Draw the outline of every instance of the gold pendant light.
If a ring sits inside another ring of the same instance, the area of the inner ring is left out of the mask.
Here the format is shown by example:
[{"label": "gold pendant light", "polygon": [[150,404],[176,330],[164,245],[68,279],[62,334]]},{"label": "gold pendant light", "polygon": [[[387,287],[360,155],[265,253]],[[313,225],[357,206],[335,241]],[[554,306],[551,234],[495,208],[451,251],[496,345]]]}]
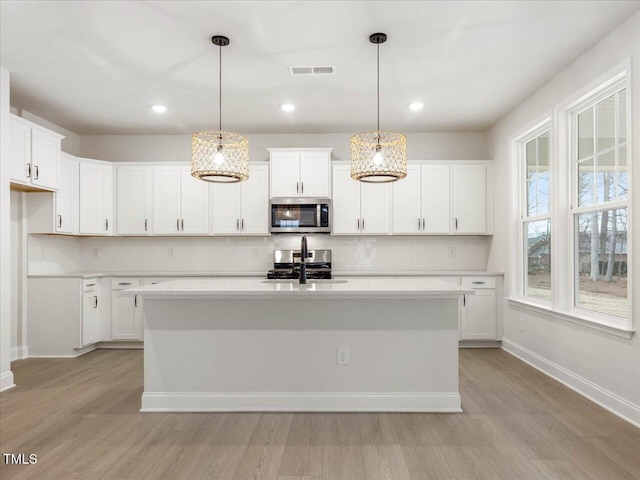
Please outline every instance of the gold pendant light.
[{"label": "gold pendant light", "polygon": [[406,135],[397,132],[380,130],[380,88],[379,84],[380,60],[379,53],[381,44],[387,41],[387,35],[383,33],[375,33],[369,36],[369,41],[377,46],[377,130],[356,134],[351,137],[351,177],[355,180],[364,182],[377,183],[393,182],[406,177],[407,173],[406,150]]},{"label": "gold pendant light", "polygon": [[212,36],[212,43],[219,47],[219,131],[203,131],[195,133],[192,137],[192,176],[208,182],[225,183],[232,183],[247,180],[249,176],[249,143],[247,138],[237,133],[222,130],[222,115],[221,111],[222,91],[222,70],[221,55],[222,47],[229,45],[230,41],[226,36]]}]

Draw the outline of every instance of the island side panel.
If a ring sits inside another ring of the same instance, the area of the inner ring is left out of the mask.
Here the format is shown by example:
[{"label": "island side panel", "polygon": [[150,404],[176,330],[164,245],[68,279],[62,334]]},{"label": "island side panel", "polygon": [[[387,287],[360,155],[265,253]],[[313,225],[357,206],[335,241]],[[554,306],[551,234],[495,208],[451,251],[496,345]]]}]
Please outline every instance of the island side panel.
[{"label": "island side panel", "polygon": [[[217,298],[177,299],[148,297],[144,302],[145,319],[144,388],[142,411],[324,410],[367,411],[460,411],[458,385],[458,298],[312,299],[231,299]],[[337,347],[349,347],[350,364],[345,366],[337,364]]]}]

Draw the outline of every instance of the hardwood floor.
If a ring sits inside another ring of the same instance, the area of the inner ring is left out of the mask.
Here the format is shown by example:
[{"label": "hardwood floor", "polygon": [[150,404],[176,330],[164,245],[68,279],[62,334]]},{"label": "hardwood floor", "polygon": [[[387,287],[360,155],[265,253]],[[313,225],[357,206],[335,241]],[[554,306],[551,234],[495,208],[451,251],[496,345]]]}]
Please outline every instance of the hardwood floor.
[{"label": "hardwood floor", "polygon": [[143,414],[138,412],[142,387],[142,351],[98,350],[77,359],[31,359],[12,363],[18,387],[0,395],[0,452],[38,454],[36,465],[0,465],[0,478],[57,480],[92,479],[401,479],[640,479],[640,430],[627,423],[504,352],[493,350],[460,350],[460,377],[464,414],[327,414],[323,413]]}]

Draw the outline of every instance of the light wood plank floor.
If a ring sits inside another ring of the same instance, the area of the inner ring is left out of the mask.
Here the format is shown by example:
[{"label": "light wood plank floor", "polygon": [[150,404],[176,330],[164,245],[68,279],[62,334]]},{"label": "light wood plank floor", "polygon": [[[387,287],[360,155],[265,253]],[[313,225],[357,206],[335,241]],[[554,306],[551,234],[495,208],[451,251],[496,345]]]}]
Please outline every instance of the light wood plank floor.
[{"label": "light wood plank floor", "polygon": [[284,413],[188,414],[138,413],[142,384],[142,351],[98,350],[77,359],[31,359],[12,363],[18,387],[0,395],[0,452],[37,453],[39,462],[34,465],[0,465],[1,480],[20,479],[71,480],[80,479],[440,479],[640,479],[640,430],[625,422],[500,350],[461,350],[460,375],[464,414],[290,414]]}]

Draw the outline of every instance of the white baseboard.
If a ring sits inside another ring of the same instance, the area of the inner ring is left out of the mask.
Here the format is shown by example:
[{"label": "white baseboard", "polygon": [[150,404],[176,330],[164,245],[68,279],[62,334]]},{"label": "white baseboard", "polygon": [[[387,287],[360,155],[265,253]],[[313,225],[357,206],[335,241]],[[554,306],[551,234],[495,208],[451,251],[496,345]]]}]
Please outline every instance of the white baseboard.
[{"label": "white baseboard", "polygon": [[98,343],[97,342],[96,347],[100,349],[144,349],[144,342],[140,341],[102,341]]},{"label": "white baseboard", "polygon": [[146,392],[142,396],[142,405],[141,412],[228,412],[269,411],[298,412],[448,412],[462,412],[459,393],[288,393],[220,393],[184,392],[180,393]]},{"label": "white baseboard", "polygon": [[633,425],[640,428],[640,407],[572,372],[561,366],[510,340],[503,338],[502,343],[502,349],[568,387]]},{"label": "white baseboard", "polygon": [[96,350],[97,346],[93,344],[82,348],[74,349],[74,353],[69,355],[43,355],[39,354],[35,355],[31,354],[27,358],[76,358],[81,356],[92,351]]},{"label": "white baseboard", "polygon": [[8,371],[0,375],[0,392],[11,389],[12,388],[16,386],[14,382],[14,376],[12,371]]},{"label": "white baseboard", "polygon": [[459,340],[459,348],[501,348],[501,341],[499,340],[492,341],[482,340]]},{"label": "white baseboard", "polygon": [[11,362],[16,361],[14,360],[19,360],[28,358],[28,347],[26,346],[18,346],[16,347],[12,347],[10,352],[11,358]]}]

